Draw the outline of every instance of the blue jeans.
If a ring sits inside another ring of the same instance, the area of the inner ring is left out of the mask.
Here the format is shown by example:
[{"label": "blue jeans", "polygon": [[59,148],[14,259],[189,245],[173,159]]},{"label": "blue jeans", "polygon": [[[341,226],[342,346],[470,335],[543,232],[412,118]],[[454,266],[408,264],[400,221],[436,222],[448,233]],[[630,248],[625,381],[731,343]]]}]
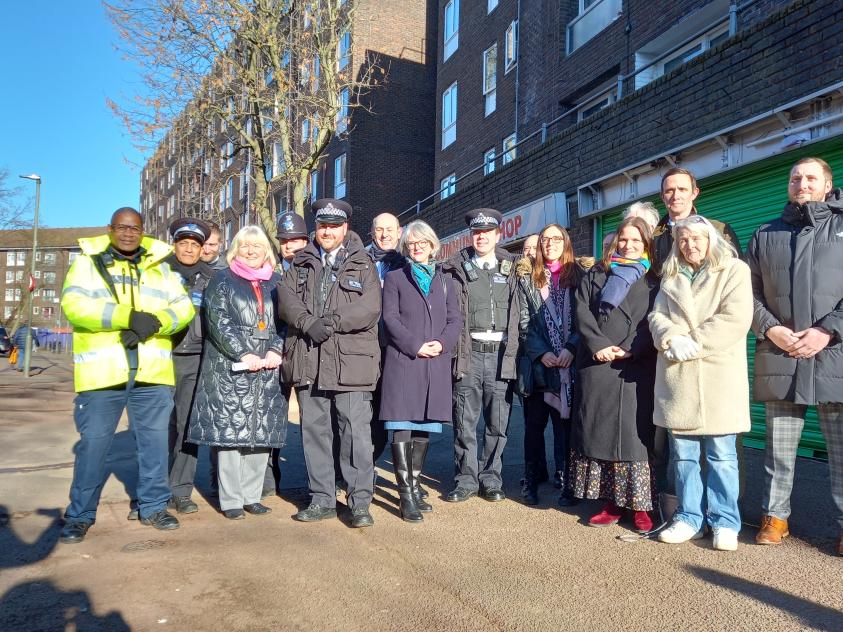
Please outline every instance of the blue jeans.
[{"label": "blue jeans", "polygon": [[173,407],[173,387],[159,385],[136,386],[134,382],[136,372],[132,370],[127,384],[122,388],[84,391],[77,394],[74,406],[74,419],[81,439],[77,445],[72,486],[70,490],[70,503],[65,513],[66,521],[94,522],[104,480],[107,456],[122,412],[127,409],[130,427],[137,447],[138,476],[137,493],[140,518],[146,518],[165,508],[171,495],[168,480],[168,440],[170,415]]},{"label": "blue jeans", "polygon": [[[739,474],[736,450],[736,435],[697,436],[675,435],[672,431],[669,435],[671,452],[674,465],[676,494],[679,504],[673,519],[681,520],[698,530],[703,526],[704,518],[711,527],[725,527],[738,532],[741,526],[738,504],[739,488]],[[700,466],[700,455],[704,448],[706,459],[706,470],[704,478]]]}]

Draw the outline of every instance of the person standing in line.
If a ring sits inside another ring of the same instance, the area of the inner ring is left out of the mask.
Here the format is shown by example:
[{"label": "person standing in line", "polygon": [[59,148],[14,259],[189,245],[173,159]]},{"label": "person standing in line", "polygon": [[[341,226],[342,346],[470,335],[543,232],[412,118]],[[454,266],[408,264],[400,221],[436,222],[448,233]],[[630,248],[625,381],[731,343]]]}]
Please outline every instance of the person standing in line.
[{"label": "person standing in line", "polygon": [[656,353],[647,322],[658,288],[658,282],[649,274],[652,243],[649,227],[642,218],[623,219],[611,245],[600,262],[590,269],[579,285],[576,295],[576,317],[580,340],[575,361],[578,378],[575,382],[575,411],[573,429],[572,484],[574,497],[605,500],[601,511],[588,519],[589,526],[604,527],[618,523],[626,509],[632,512],[635,529],[640,532],[651,531],[653,524],[650,514],[655,505],[656,490],[649,462],[654,430],[652,419]]},{"label": "person standing in line", "polygon": [[521,258],[535,258],[538,248],[538,242],[539,236],[536,232],[535,234],[531,234],[526,237],[522,246]]},{"label": "person standing in line", "polygon": [[[712,527],[715,550],[736,550],[741,523],[738,504],[739,478],[735,436],[750,429],[748,373],[746,350],[746,336],[752,321],[752,290],[748,265],[737,258],[734,250],[707,219],[695,214],[677,221],[674,227],[674,250],[664,263],[661,287],[648,321],[655,345],[659,352],[656,370],[654,424],[667,429],[674,462],[678,507],[669,526],[658,534],[659,541],[674,544],[701,538],[706,522]],[[704,454],[707,466],[703,474],[700,461]]]},{"label": "person standing in line", "polygon": [[283,395],[278,369],[282,362],[284,347],[275,310],[279,274],[274,271],[276,259],[268,238],[260,226],[245,226],[235,236],[226,256],[230,268],[214,275],[205,292],[207,336],[195,397],[189,420],[188,442],[217,447],[218,457],[219,505],[225,517],[232,520],[244,519],[245,513],[264,516],[272,510],[260,503],[264,475],[270,450],[284,446],[287,426],[287,401]]},{"label": "person standing in line", "polygon": [[452,406],[451,353],[459,338],[462,327],[457,295],[452,279],[446,277],[434,261],[441,245],[430,225],[420,221],[412,221],[406,228],[399,243],[399,251],[409,257],[403,269],[390,272],[385,279],[383,293],[383,319],[388,343],[384,363],[380,412],[386,430],[392,430],[392,457],[399,494],[401,518],[409,522],[422,522],[422,513],[432,511],[432,506],[422,499],[420,479],[429,445],[429,433],[441,432],[443,424],[451,422]]},{"label": "person standing in line", "polygon": [[221,270],[227,269],[228,267],[225,257],[220,255],[222,245],[221,238],[221,231],[219,225],[211,221],[207,221],[211,231],[210,235],[203,245],[200,257],[202,261],[209,265],[215,272]]},{"label": "person standing in line", "polygon": [[280,263],[284,272],[290,267],[296,253],[308,245],[309,241],[308,233],[304,219],[296,213],[292,212],[287,212],[280,215],[277,222],[277,232],[276,236],[279,243],[279,252],[281,259]]},{"label": "person standing in line", "polygon": [[[492,503],[505,500],[502,476],[502,453],[506,445],[519,345],[519,310],[513,256],[498,245],[501,238],[502,215],[495,209],[481,208],[466,213],[465,220],[471,233],[472,246],[466,247],[451,257],[444,265],[445,272],[454,279],[464,323],[462,334],[454,355],[454,417],[455,487],[444,499],[449,502],[463,502],[478,494]],[[481,414],[485,423],[482,460],[478,463],[477,428]]]}]

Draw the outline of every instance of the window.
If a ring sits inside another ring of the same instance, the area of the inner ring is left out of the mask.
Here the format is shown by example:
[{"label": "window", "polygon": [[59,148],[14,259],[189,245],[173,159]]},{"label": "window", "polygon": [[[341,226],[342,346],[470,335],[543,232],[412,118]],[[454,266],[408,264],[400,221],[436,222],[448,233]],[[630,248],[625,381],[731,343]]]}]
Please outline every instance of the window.
[{"label": "window", "polygon": [[310,174],[310,201],[311,203],[315,202],[317,198],[318,188],[318,169],[314,169]]},{"label": "window", "polygon": [[577,115],[577,120],[581,121],[587,118],[601,110],[606,108],[613,104],[616,100],[616,91],[614,87],[603,91],[597,95],[590,98],[578,106]]},{"label": "window", "polygon": [[494,44],[483,53],[483,92],[485,99],[485,116],[488,116],[496,110],[496,79],[497,57],[497,44]]},{"label": "window", "polygon": [[338,43],[337,59],[338,69],[340,71],[347,67],[350,61],[351,39],[350,31],[346,31],[341,37]]},{"label": "window", "polygon": [[518,50],[518,20],[514,20],[507,29],[505,36],[505,73],[512,69],[517,64]]},{"label": "window", "polygon": [[38,315],[40,310],[41,309],[37,306],[33,306],[32,309],[33,316],[34,315]]},{"label": "window", "polygon": [[607,27],[621,15],[623,5],[622,0],[578,0],[578,16],[567,25],[567,53],[571,54]]},{"label": "window", "polygon": [[440,187],[440,198],[444,200],[455,193],[456,182],[456,178],[455,174],[451,174],[445,178],[441,180]]},{"label": "window", "polygon": [[35,256],[36,262],[40,262],[42,259],[42,253],[41,251],[37,251]]},{"label": "window", "polygon": [[14,281],[14,272],[9,270],[7,270],[5,274],[5,280],[7,284],[13,283]]},{"label": "window", "polygon": [[21,270],[15,272],[15,281],[20,283],[23,279],[23,271],[19,271]]},{"label": "window", "polygon": [[661,69],[657,76],[662,74],[666,74],[678,67],[700,55],[705,51],[717,45],[729,38],[728,28],[726,26],[716,30],[689,44],[673,54],[658,65]]},{"label": "window", "polygon": [[47,284],[55,284],[56,278],[56,273],[54,272],[45,272],[44,275],[44,283]]},{"label": "window", "polygon": [[459,29],[459,0],[451,0],[445,5],[444,14],[444,44],[443,61],[445,61],[458,49]]},{"label": "window", "polygon": [[343,133],[347,131],[349,116],[349,99],[350,93],[348,88],[344,88],[340,93],[338,101],[339,101],[339,109],[337,113],[336,127],[337,133]]},{"label": "window", "polygon": [[484,175],[488,175],[494,172],[495,170],[496,151],[494,147],[484,153]]},{"label": "window", "polygon": [[49,288],[41,290],[41,294],[43,298],[48,300],[52,300],[56,298],[56,293],[55,289]]},{"label": "window", "polygon": [[234,178],[230,177],[220,191],[219,197],[220,203],[220,211],[223,212],[232,206],[234,201]]},{"label": "window", "polygon": [[456,140],[457,99],[457,84],[456,82],[443,92],[442,101],[442,149],[444,149]]},{"label": "window", "polygon": [[41,277],[41,272],[40,270],[36,270],[34,273],[34,277],[37,279],[40,279]]},{"label": "window", "polygon": [[72,264],[80,254],[80,252],[76,251],[68,253],[68,264]]},{"label": "window", "polygon": [[26,261],[26,252],[24,251],[17,251],[16,254],[16,265],[19,266],[24,266]]},{"label": "window", "polygon": [[244,212],[240,214],[238,224],[240,229],[244,228],[247,225],[248,221],[248,217],[246,212]]},{"label": "window", "polygon": [[498,0],[487,0],[487,14],[491,13],[498,5]]},{"label": "window", "polygon": [[225,246],[231,243],[233,235],[232,231],[233,231],[232,221],[228,220],[225,224]]},{"label": "window", "polygon": [[56,253],[52,252],[44,253],[44,265],[55,265],[56,261]]},{"label": "window", "polygon": [[54,309],[53,307],[43,307],[41,311],[42,311],[42,317],[45,319],[49,319],[53,317]]},{"label": "window", "polygon": [[273,142],[272,150],[272,154],[271,177],[274,178],[279,176],[285,172],[285,162],[282,147],[280,141]]},{"label": "window", "polygon": [[13,251],[8,251],[7,254],[7,260],[6,265],[9,266],[15,266],[16,256],[15,252]]},{"label": "window", "polygon": [[507,164],[516,158],[517,153],[517,149],[515,146],[517,142],[515,133],[505,139],[502,144],[503,149],[502,164],[506,165]]},{"label": "window", "polygon": [[176,177],[176,166],[172,165],[168,170],[167,183],[167,187],[171,187],[174,185]]},{"label": "window", "polygon": [[344,153],[335,159],[334,164],[334,198],[343,198],[346,194],[346,154]]},{"label": "window", "polygon": [[4,306],[4,318],[7,319],[11,318],[14,308],[10,306],[6,306],[5,308]]},{"label": "window", "polygon": [[14,288],[7,288],[5,291],[5,295],[4,297],[6,302],[9,302],[14,301]]},{"label": "window", "polygon": [[311,129],[310,122],[309,118],[303,118],[301,126],[301,144],[304,145],[310,142]]}]

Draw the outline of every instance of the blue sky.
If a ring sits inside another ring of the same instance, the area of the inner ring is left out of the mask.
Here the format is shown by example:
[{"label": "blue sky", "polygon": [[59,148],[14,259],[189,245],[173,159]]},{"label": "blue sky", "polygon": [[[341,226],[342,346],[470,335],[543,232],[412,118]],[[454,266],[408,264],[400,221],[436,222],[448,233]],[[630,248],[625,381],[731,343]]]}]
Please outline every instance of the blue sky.
[{"label": "blue sky", "polygon": [[134,148],[122,125],[106,107],[106,97],[117,98],[137,90],[137,77],[133,64],[123,60],[114,47],[116,37],[99,0],[42,0],[38,2],[4,1],[0,23],[0,80],[3,86],[3,97],[0,101],[0,165],[9,169],[13,186],[22,185],[27,196],[34,196],[35,183],[17,178],[19,174],[37,173],[42,177],[41,198],[41,222],[51,227],[104,226],[114,209],[124,206],[138,207],[140,166],[144,159]]}]

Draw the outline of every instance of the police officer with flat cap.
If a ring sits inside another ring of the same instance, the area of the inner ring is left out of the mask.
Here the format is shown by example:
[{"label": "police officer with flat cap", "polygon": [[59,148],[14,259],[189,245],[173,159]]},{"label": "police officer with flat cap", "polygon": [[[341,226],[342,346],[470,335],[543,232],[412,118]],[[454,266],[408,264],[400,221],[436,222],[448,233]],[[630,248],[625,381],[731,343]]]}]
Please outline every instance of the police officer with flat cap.
[{"label": "police officer with flat cap", "polygon": [[372,526],[373,522],[369,509],[373,494],[373,465],[370,426],[372,415],[372,393],[378,382],[380,355],[377,334],[381,308],[381,288],[376,267],[357,234],[347,228],[353,208],[342,200],[322,199],[312,203],[316,221],[314,241],[296,254],[279,287],[278,312],[288,325],[285,362],[282,366],[282,379],[295,385],[301,416],[302,437],[311,497],[310,505],[293,516],[297,521],[312,522],[336,516],[336,502],[332,422],[337,424],[340,442],[340,466],[347,485],[347,497],[354,527]]},{"label": "police officer with flat cap", "polygon": [[199,508],[191,498],[197,462],[198,445],[185,442],[186,429],[197,381],[203,345],[202,306],[204,291],[214,271],[209,264],[201,260],[202,248],[211,233],[211,226],[201,219],[181,218],[173,221],[169,228],[174,250],[165,260],[173,270],[181,275],[184,287],[194,306],[195,314],[188,327],[178,332],[172,336],[174,366],[175,370],[175,403],[170,422],[169,444],[170,454],[169,482],[172,495],[169,506],[180,514],[195,513]]},{"label": "police officer with flat cap", "polygon": [[[460,306],[464,317],[464,328],[454,355],[454,426],[455,488],[444,498],[450,502],[465,501],[478,493],[488,501],[503,501],[505,497],[502,487],[502,453],[506,445],[518,346],[519,309],[513,256],[497,245],[501,238],[502,214],[493,209],[481,208],[466,213],[465,220],[471,233],[471,245],[452,256],[444,265],[444,271],[452,276],[459,291]],[[478,464],[477,445],[477,428],[481,414],[485,421],[482,459]]]},{"label": "police officer with flat cap", "polygon": [[281,265],[284,272],[289,268],[296,253],[307,245],[309,241],[307,229],[304,219],[296,213],[292,212],[285,212],[278,217],[277,224],[277,239],[279,240]]}]

